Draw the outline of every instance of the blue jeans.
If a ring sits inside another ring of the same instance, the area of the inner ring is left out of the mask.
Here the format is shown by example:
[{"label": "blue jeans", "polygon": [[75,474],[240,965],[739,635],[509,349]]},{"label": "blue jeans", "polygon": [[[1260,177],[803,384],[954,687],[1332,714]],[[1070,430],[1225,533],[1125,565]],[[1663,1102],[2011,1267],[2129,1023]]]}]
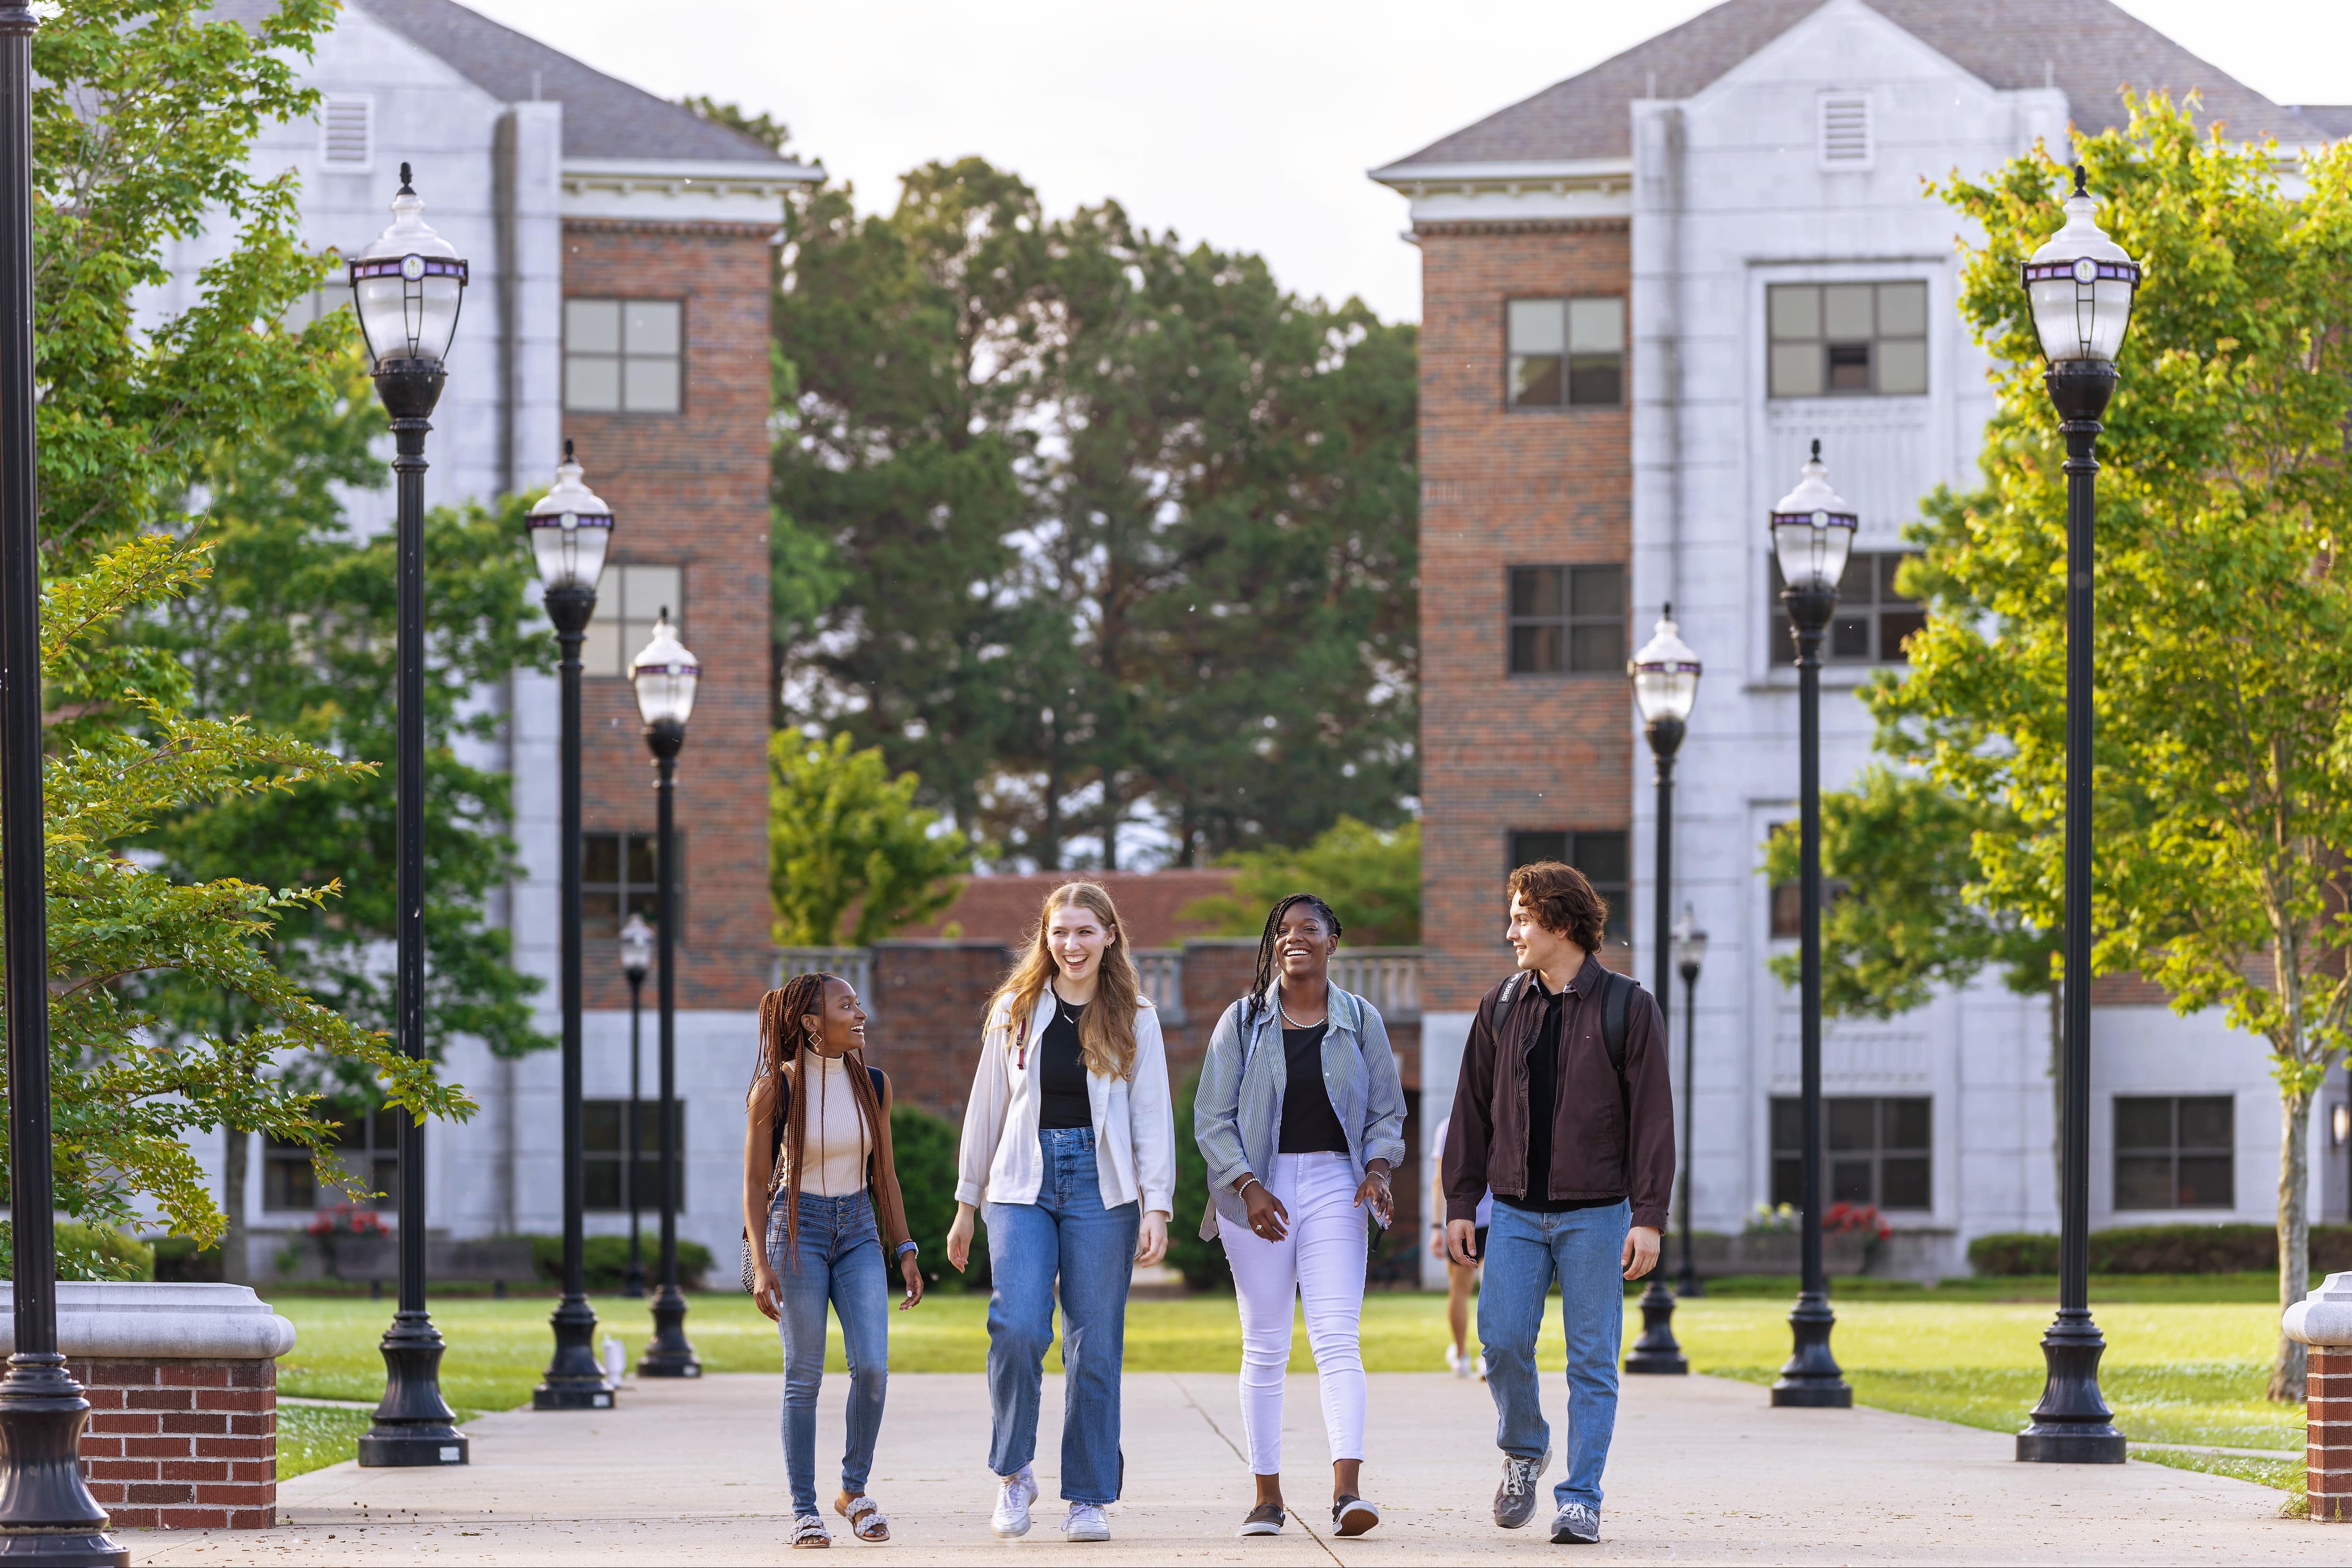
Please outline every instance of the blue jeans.
[{"label": "blue jeans", "polygon": [[1060,1495],[1066,1501],[1108,1504],[1121,1492],[1120,1406],[1124,1314],[1139,1230],[1139,1203],[1105,1207],[1097,1181],[1095,1135],[1091,1128],[1041,1129],[1045,1173],[1034,1204],[988,1203],[985,1213],[993,1286],[990,1301],[987,1373],[993,1417],[989,1469],[1001,1477],[1016,1473],[1034,1459],[1045,1353],[1053,1342],[1057,1275],[1066,1381]]},{"label": "blue jeans", "polygon": [[778,1278],[785,1380],[782,1416],[782,1437],[793,1509],[797,1515],[817,1513],[814,1481],[816,1400],[824,1366],[828,1300],[842,1326],[850,1384],[846,1409],[846,1437],[842,1464],[842,1489],[854,1496],[865,1490],[884,1409],[887,1374],[888,1288],[869,1196],[864,1191],[840,1197],[799,1194],[796,1253],[787,1258],[784,1195],[772,1201],[766,1237],[767,1256]]},{"label": "blue jeans", "polygon": [[1555,1490],[1556,1504],[1581,1503],[1598,1511],[1601,1501],[1601,1485],[1616,1413],[1623,1302],[1621,1255],[1631,1220],[1628,1203],[1550,1214],[1525,1211],[1498,1199],[1493,1209],[1478,1307],[1478,1335],[1487,1360],[1487,1383],[1497,1409],[1497,1446],[1510,1457],[1540,1461],[1549,1452],[1549,1430],[1543,1413],[1534,1352],[1549,1289],[1556,1275],[1560,1285],[1567,1357],[1568,1409],[1567,1472]]}]

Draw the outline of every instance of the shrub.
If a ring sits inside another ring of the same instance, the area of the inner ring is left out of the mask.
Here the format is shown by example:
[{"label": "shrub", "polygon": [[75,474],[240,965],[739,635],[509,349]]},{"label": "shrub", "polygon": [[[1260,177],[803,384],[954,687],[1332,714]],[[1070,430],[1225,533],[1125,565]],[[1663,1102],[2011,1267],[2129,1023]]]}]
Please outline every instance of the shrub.
[{"label": "shrub", "polygon": [[[960,1129],[944,1119],[905,1103],[894,1103],[890,1115],[893,1152],[909,1231],[928,1288],[941,1287],[987,1291],[991,1281],[984,1231],[976,1234],[969,1269],[960,1276],[947,1260],[946,1237],[956,1212],[957,1160]],[[896,1268],[889,1270],[894,1287],[899,1283]]]},{"label": "shrub", "polygon": [[[2090,1269],[2099,1274],[2190,1274],[2273,1270],[2278,1261],[2276,1231],[2269,1226],[2244,1224],[2179,1224],[2095,1229],[2089,1238]],[[2058,1272],[2058,1236],[2043,1233],[1993,1233],[1973,1239],[1969,1248],[1969,1263],[1977,1273],[1996,1276],[2044,1275]],[[2310,1262],[2315,1274],[2352,1269],[2352,1225],[2314,1225],[2310,1233]]]},{"label": "shrub", "polygon": [[1198,1234],[1202,1208],[1209,1197],[1208,1173],[1193,1134],[1193,1108],[1199,1078],[1198,1070],[1188,1075],[1176,1094],[1174,1103],[1176,1184],[1167,1261],[1193,1291],[1230,1290],[1232,1282],[1229,1263],[1221,1241],[1202,1239]]},{"label": "shrub", "polygon": [[152,1281],[155,1276],[155,1253],[149,1245],[110,1227],[65,1220],[55,1226],[55,1250],[58,1278],[74,1281]]},{"label": "shrub", "polygon": [[150,1239],[154,1260],[153,1279],[164,1281],[187,1282],[218,1282],[224,1278],[222,1255],[219,1246],[201,1247],[194,1238],[168,1234]]},{"label": "shrub", "polygon": [[[602,1234],[584,1237],[583,1272],[587,1290],[608,1292],[619,1290],[625,1282],[628,1258],[628,1237],[625,1234]],[[677,1243],[681,1287],[702,1290],[714,1258],[709,1248],[681,1236]],[[562,1238],[559,1235],[534,1234],[526,1238],[531,1244],[535,1269],[541,1277],[559,1285],[562,1279]],[[658,1283],[659,1272],[659,1232],[640,1231],[640,1249],[649,1290]]]}]

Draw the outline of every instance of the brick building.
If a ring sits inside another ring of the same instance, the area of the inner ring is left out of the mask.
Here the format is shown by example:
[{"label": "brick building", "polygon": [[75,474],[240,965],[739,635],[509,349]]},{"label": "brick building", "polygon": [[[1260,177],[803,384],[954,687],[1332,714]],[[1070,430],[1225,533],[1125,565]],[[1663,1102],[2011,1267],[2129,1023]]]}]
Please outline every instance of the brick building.
[{"label": "brick building", "polygon": [[[1649,977],[1654,791],[1623,668],[1667,601],[1707,668],[1677,770],[1676,888],[1712,938],[1697,996],[1696,1214],[1701,1226],[1737,1229],[1748,1208],[1794,1187],[1795,998],[1763,966],[1794,936],[1793,905],[1758,876],[1763,838],[1794,811],[1796,693],[1762,520],[1819,437],[1834,483],[1863,517],[1824,674],[1824,779],[1834,788],[1868,759],[1871,726],[1852,690],[1900,652],[1920,612],[1893,592],[1903,526],[1933,485],[1967,483],[1990,402],[1981,356],[1956,316],[1955,216],[1920,187],[2121,120],[2120,86],[2200,90],[2203,112],[2245,138],[2276,135],[2286,157],[2352,131],[2352,110],[2275,105],[2103,0],[1734,0],[1372,173],[1406,199],[1423,262],[1422,790],[1424,806],[1424,1104],[1443,1114],[1475,996],[1507,969],[1500,886],[1508,865],[1547,854],[1580,863],[1619,905],[1611,960]],[[1952,1270],[1969,1234],[2054,1225],[2048,1010],[1989,981],[1885,1024],[1832,1022],[1825,1041],[1832,1197],[1877,1202],[1905,1232],[1899,1255],[1915,1268]],[[2210,1015],[2177,1019],[2144,987],[2101,985],[2095,1046],[2094,1205],[2100,1221],[2270,1217],[2277,1108],[2260,1048]],[[2314,1216],[2345,1213],[2347,1150],[2326,1131],[2339,1080],[2316,1109]]]},{"label": "brick building", "polygon": [[[736,1239],[740,1096],[752,1053],[754,1008],[774,961],[766,881],[770,300],[785,194],[824,175],[446,0],[350,0],[305,72],[325,99],[317,120],[267,128],[254,145],[257,164],[298,171],[308,240],[349,254],[383,228],[401,162],[411,162],[427,218],[471,264],[471,278],[428,451],[427,503],[436,506],[544,487],[567,436],[617,523],[584,653],[583,727],[587,1184],[591,1229],[623,1228],[624,1113],[629,1084],[630,1010],[613,937],[630,909],[654,918],[652,768],[625,670],[666,606],[704,672],[677,777],[682,879],[677,1050],[686,1147],[681,1230],[724,1253]],[[447,1071],[481,1103],[475,1119],[434,1134],[430,1225],[461,1236],[561,1228],[559,1057],[551,1051],[505,1063],[463,1040],[447,1045]],[[478,761],[509,771],[522,874],[500,902],[520,967],[543,978],[540,1025],[555,1034],[559,951],[557,687],[553,676],[525,673],[479,698],[506,716],[505,735]],[[257,1145],[250,1160],[248,1215],[257,1273],[318,1201],[303,1161]],[[351,1156],[389,1186],[390,1121],[355,1131]],[[354,527],[390,527],[390,490],[352,497]],[[183,288],[221,238],[206,235],[174,258]],[[251,21],[275,0],[223,0],[220,15]],[[654,1027],[644,1029],[645,1092],[656,1086]]]}]

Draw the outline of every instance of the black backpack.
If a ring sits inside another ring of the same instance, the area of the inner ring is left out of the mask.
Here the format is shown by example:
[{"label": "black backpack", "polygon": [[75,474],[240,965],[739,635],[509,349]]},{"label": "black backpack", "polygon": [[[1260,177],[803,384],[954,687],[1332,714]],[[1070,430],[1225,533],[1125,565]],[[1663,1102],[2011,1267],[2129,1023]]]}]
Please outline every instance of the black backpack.
[{"label": "black backpack", "polygon": [[[1604,1045],[1619,1081],[1622,1096],[1626,1090],[1624,1077],[1628,1011],[1632,995],[1641,988],[1635,979],[1604,968],[1603,1022]],[[1489,1009],[1489,1027],[1499,1045],[1505,1021],[1520,996],[1526,991],[1529,971],[1520,970],[1506,980]]]}]

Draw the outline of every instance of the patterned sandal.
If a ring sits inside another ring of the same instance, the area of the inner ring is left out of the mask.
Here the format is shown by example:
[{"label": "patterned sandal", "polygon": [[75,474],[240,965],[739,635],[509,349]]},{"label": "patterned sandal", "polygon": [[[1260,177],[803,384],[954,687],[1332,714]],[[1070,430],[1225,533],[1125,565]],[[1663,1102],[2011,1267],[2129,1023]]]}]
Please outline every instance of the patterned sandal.
[{"label": "patterned sandal", "polygon": [[871,1495],[861,1493],[853,1497],[845,1491],[837,1497],[835,1505],[835,1511],[846,1519],[857,1539],[869,1543],[884,1542],[890,1540],[887,1519]]},{"label": "patterned sandal", "polygon": [[804,1514],[795,1516],[791,1545],[795,1549],[828,1549],[831,1543],[830,1534],[821,1517],[815,1514]]}]

